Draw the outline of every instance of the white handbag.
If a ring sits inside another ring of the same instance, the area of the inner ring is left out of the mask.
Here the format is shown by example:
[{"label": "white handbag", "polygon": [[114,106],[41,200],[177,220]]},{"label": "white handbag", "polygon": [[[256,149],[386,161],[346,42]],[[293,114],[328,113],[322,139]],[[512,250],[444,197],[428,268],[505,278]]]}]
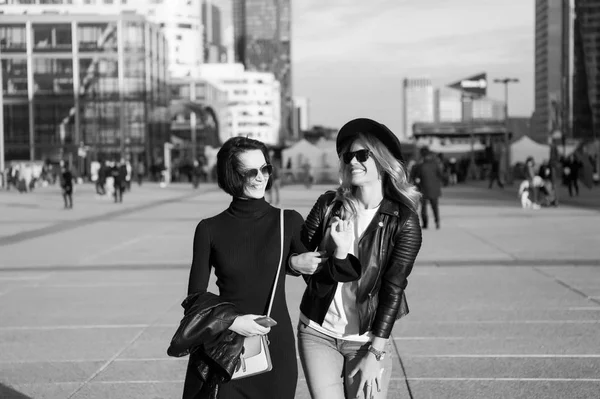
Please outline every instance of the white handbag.
[{"label": "white handbag", "polygon": [[[240,360],[232,377],[232,380],[240,379],[267,372],[273,369],[269,349],[269,341],[267,335],[247,337],[244,340],[244,345]],[[272,291],[270,296],[270,300],[266,316],[270,316],[272,308],[275,293],[282,264],[284,245],[284,212],[281,208],[280,215],[280,239],[281,245],[279,262]]]}]

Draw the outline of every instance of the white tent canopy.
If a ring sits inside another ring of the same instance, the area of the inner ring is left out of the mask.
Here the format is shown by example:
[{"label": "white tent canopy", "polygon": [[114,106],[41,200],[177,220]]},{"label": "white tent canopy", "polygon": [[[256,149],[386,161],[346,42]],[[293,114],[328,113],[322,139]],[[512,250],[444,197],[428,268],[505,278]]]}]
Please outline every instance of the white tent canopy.
[{"label": "white tent canopy", "polygon": [[541,164],[545,160],[549,160],[550,150],[549,145],[541,144],[536,142],[527,136],[523,136],[511,144],[511,162],[513,165],[520,162],[525,163],[526,159],[530,156],[534,158],[536,164]]},{"label": "white tent canopy", "polygon": [[[511,162],[513,165],[519,162],[524,163],[528,156],[532,156],[537,164],[541,164],[544,160],[548,160],[550,156],[550,146],[546,144],[541,144],[536,142],[527,136],[523,136],[511,144]],[[559,146],[558,149],[560,155],[568,156],[576,150],[578,144],[569,144],[565,146]]]}]

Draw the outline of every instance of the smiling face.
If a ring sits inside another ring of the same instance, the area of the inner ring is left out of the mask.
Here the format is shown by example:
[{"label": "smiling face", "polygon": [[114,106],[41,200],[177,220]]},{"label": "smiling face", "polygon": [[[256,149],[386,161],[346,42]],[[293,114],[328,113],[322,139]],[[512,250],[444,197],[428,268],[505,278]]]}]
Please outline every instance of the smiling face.
[{"label": "smiling face", "polygon": [[[345,164],[345,170],[350,179],[351,184],[355,186],[364,186],[379,182],[379,173],[376,164],[372,155],[371,155],[363,162],[359,162],[356,156],[352,158],[349,164]],[[348,152],[353,152],[367,149],[367,147],[359,141],[355,141],[349,149]]]},{"label": "smiling face", "polygon": [[[261,150],[251,150],[239,154],[238,158],[240,165],[240,173],[257,169],[259,170],[266,165],[266,160]],[[246,179],[243,192],[245,197],[255,199],[263,198],[265,194],[265,191],[269,178],[268,174],[266,176],[259,172],[255,178]]]}]

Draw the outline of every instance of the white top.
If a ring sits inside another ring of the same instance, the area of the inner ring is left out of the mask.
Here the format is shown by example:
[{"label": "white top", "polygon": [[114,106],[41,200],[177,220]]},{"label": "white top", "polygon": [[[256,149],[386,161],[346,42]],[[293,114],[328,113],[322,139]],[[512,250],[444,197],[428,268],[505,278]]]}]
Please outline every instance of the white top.
[{"label": "white top", "polygon": [[[322,324],[320,325],[301,314],[300,319],[303,323],[316,330],[331,337],[339,339],[363,342],[369,342],[372,338],[370,331],[359,336],[359,319],[355,309],[356,295],[358,285],[357,281],[343,283],[338,283],[334,297]],[[354,220],[354,238],[349,253],[356,256],[358,252],[358,245],[363,234],[377,212],[380,206],[372,209],[359,209]]]}]

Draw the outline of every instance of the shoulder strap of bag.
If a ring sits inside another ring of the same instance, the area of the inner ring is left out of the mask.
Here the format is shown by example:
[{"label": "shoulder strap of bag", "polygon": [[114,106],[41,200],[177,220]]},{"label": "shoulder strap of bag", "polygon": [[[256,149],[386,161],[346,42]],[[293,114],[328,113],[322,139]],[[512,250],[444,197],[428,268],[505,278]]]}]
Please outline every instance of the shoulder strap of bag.
[{"label": "shoulder strap of bag", "polygon": [[279,263],[275,277],[274,283],[270,297],[270,300],[266,316],[270,316],[273,304],[275,293],[277,286],[282,264],[284,248],[284,210],[280,208],[280,252]]}]

